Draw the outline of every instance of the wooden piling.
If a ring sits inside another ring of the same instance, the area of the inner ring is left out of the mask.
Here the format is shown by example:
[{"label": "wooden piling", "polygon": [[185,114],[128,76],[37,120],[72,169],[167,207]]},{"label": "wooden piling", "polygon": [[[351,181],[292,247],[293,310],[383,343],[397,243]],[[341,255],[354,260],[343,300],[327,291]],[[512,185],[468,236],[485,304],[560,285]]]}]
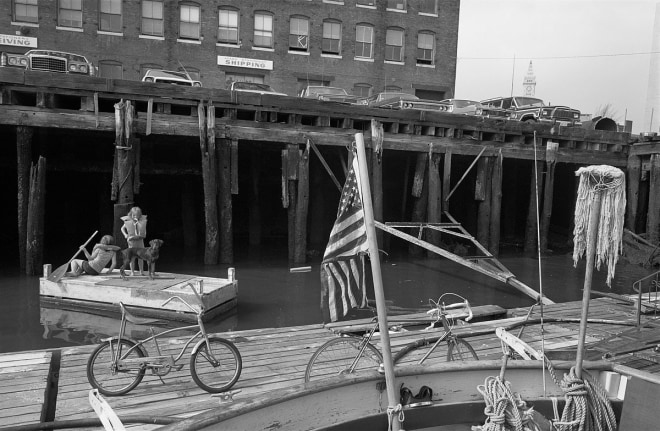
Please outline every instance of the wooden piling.
[{"label": "wooden piling", "polygon": [[298,144],[289,144],[287,147],[287,160],[286,164],[287,170],[286,176],[288,196],[287,218],[288,222],[288,258],[290,262],[294,262],[296,258],[296,240],[295,236],[296,228],[296,208],[298,201],[297,195],[298,191],[297,184],[298,172],[299,170],[298,165],[300,157]]},{"label": "wooden piling", "polygon": [[[383,184],[382,169],[383,141],[384,135],[383,126],[381,122],[372,119],[371,124],[371,137],[370,142],[371,146],[371,161],[370,168],[371,182],[370,180],[374,215],[375,220],[379,221],[383,221]],[[378,244],[382,246],[384,236],[382,230],[376,230],[376,239]]]},{"label": "wooden piling", "polygon": [[543,203],[540,224],[540,249],[543,253],[548,251],[548,238],[553,205],[555,166],[556,168],[556,155],[558,144],[550,141],[548,141],[546,145],[546,152],[545,175],[543,191]]},{"label": "wooden piling", "polygon": [[490,230],[488,247],[489,251],[493,256],[499,257],[500,235],[501,214],[502,196],[503,159],[502,151],[500,150],[497,156],[493,158],[491,186],[491,205]]},{"label": "wooden piling", "polygon": [[309,161],[310,145],[308,140],[306,147],[301,153],[298,166],[298,188],[296,209],[295,216],[295,240],[294,238],[295,247],[293,263],[297,265],[306,263],[307,247],[307,219],[309,203]]},{"label": "wooden piling", "polygon": [[526,226],[524,248],[524,253],[528,255],[537,255],[537,188],[539,192],[542,190],[542,177],[543,161],[535,161],[536,169],[533,163],[530,178],[530,188]]},{"label": "wooden piling", "polygon": [[627,162],[627,191],[626,198],[627,202],[626,227],[629,230],[636,233],[636,225],[638,213],[641,169],[642,162],[640,156],[629,155]]},{"label": "wooden piling", "polygon": [[258,147],[253,147],[250,151],[250,196],[248,220],[249,230],[249,244],[251,247],[261,245],[261,224],[260,201],[260,184],[261,160]]},{"label": "wooden piling", "polygon": [[17,126],[16,131],[17,159],[17,197],[18,244],[20,267],[21,272],[26,271],[26,254],[27,226],[30,186],[30,168],[32,153],[32,148],[33,128],[24,126]]},{"label": "wooden piling", "polygon": [[30,189],[28,209],[27,226],[26,253],[26,266],[25,270],[27,275],[36,275],[40,274],[43,264],[44,232],[44,218],[46,183],[46,159],[40,156],[37,164],[32,166],[30,173]]},{"label": "wooden piling", "polygon": [[650,158],[649,195],[647,218],[647,240],[656,245],[660,240],[660,154],[652,154]]},{"label": "wooden piling", "polygon": [[[428,155],[429,159],[428,180],[428,192],[427,215],[429,223],[437,223],[441,222],[442,206],[442,183],[440,179],[440,171],[441,155],[430,151]],[[431,229],[427,234],[427,241],[436,246],[440,246],[440,232]],[[430,257],[438,258],[438,255],[430,251],[426,254]]]},{"label": "wooden piling", "polygon": [[218,190],[217,185],[217,162],[216,155],[215,140],[208,141],[209,134],[207,130],[207,118],[205,110],[204,102],[200,101],[198,105],[198,115],[199,133],[204,199],[205,223],[205,241],[204,264],[209,265],[217,264],[218,260],[218,215],[217,194]]},{"label": "wooden piling", "polygon": [[219,192],[220,200],[220,263],[227,264],[232,264],[234,260],[233,247],[233,203],[232,190],[234,187],[232,184],[232,171],[237,168],[231,166],[234,159],[234,155],[238,150],[238,141],[234,139],[223,139],[221,142],[221,155],[218,161],[220,168],[220,188]]},{"label": "wooden piling", "polygon": [[450,180],[451,178],[451,164],[452,154],[451,150],[447,149],[444,156],[443,174],[442,185],[442,210],[448,213],[449,209],[449,202],[448,198],[451,188]]},{"label": "wooden piling", "polygon": [[479,243],[485,247],[489,245],[490,235],[491,201],[492,187],[491,183],[492,157],[481,157],[477,164],[477,172],[475,184],[475,194],[474,198],[477,203],[477,233],[476,238]]},{"label": "wooden piling", "polygon": [[116,202],[114,206],[113,234],[117,245],[123,248],[127,247],[127,243],[120,230],[123,223],[120,217],[125,216],[134,202],[135,187],[134,182],[135,151],[132,147],[133,140],[136,135],[135,130],[136,124],[133,120],[135,113],[134,107],[131,102],[123,100],[114,105],[115,111],[115,158],[113,168],[113,175],[111,199]]},{"label": "wooden piling", "polygon": [[[427,218],[428,192],[428,181],[425,181],[428,155],[425,153],[421,153],[417,155],[417,160],[412,190],[413,200],[413,209],[411,217],[411,222],[426,222]],[[409,246],[409,254],[414,257],[420,257],[423,252],[423,248],[411,243]]]}]

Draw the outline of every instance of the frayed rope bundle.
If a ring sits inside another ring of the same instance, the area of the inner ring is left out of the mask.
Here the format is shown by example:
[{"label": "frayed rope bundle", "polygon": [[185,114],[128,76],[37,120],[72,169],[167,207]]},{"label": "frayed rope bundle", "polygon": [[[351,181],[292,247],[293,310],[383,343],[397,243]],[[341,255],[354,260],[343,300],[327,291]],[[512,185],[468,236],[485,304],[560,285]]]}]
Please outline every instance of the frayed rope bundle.
[{"label": "frayed rope bundle", "polygon": [[600,214],[596,246],[596,268],[600,269],[601,263],[608,262],[607,283],[611,287],[611,281],[614,276],[615,266],[622,249],[622,243],[623,227],[626,203],[625,192],[625,175],[620,169],[604,165],[579,168],[575,175],[580,177],[575,213],[574,244],[573,260],[575,266],[587,248],[590,213],[594,210],[594,193],[603,193],[600,202]]}]

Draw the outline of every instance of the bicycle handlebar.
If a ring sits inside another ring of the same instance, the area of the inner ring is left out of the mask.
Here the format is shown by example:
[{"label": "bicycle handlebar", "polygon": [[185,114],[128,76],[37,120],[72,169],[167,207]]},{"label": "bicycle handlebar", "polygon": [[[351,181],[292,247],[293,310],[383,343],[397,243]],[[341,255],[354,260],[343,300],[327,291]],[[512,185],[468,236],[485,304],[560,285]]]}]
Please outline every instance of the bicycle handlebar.
[{"label": "bicycle handlebar", "polygon": [[434,304],[437,305],[426,313],[428,314],[435,315],[437,312],[438,320],[442,314],[446,314],[444,311],[454,309],[465,309],[468,315],[464,320],[469,322],[473,317],[473,313],[468,300],[464,298],[464,302],[449,304],[446,305],[439,302]]}]

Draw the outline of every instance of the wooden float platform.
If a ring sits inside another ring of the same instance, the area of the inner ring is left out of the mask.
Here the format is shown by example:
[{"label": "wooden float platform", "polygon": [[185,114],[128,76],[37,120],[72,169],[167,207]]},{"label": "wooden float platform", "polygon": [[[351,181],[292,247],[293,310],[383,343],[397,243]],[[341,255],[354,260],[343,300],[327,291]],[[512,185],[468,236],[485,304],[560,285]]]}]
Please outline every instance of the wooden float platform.
[{"label": "wooden float platform", "polygon": [[57,282],[50,281],[46,276],[40,278],[40,290],[41,302],[50,306],[96,311],[119,311],[118,305],[120,301],[131,307],[131,312],[139,316],[196,322],[196,314],[180,301],[175,299],[163,305],[168,300],[178,296],[198,310],[200,302],[192,291],[191,286],[200,294],[203,307],[202,319],[206,321],[221,314],[234,310],[237,304],[238,286],[233,267],[229,269],[227,278],[219,278],[161,272],[157,273],[153,280],[146,276],[127,276],[126,280],[122,279],[117,271],[110,273],[104,272],[98,276],[82,275],[77,277],[65,276]]},{"label": "wooden float platform", "polygon": [[[226,403],[249,403],[257,394],[278,397],[285,389],[303,383],[306,365],[314,351],[326,341],[336,336],[337,325],[314,324],[302,326],[226,332],[219,335],[234,341],[243,358],[243,372],[234,388],[233,400],[224,400],[198,389],[190,376],[186,356],[182,361],[184,368],[160,379],[148,374],[138,387],[125,396],[104,398],[120,418],[143,416],[184,418]],[[49,420],[64,421],[97,418],[88,401],[90,386],[86,377],[86,362],[95,344],[51,350],[0,354],[0,428]],[[599,321],[589,324],[586,337],[590,346],[606,350],[610,340],[619,334],[626,337],[626,348],[630,349],[631,333],[636,317],[631,304],[611,298],[596,298],[590,302],[589,318]],[[544,347],[546,351],[574,349],[578,344],[579,322],[582,305],[579,301],[544,306]],[[499,359],[502,355],[501,342],[494,334],[495,327],[509,327],[514,335],[519,332],[514,329],[526,319],[528,308],[509,309],[501,318],[456,326],[455,331],[468,339],[482,359]],[[434,331],[407,330],[390,335],[392,350],[396,352],[409,342],[433,335]],[[526,326],[521,338],[536,349],[541,350],[541,328],[537,307],[531,317],[533,324]],[[619,357],[620,363],[660,375],[660,364],[641,356]],[[181,346],[183,338],[169,338],[159,343],[163,355],[175,354]],[[153,430],[161,425],[125,423],[132,430]],[[643,315],[643,322],[646,328],[660,327],[654,318]],[[342,322],[342,329],[351,331],[352,322]],[[354,330],[364,329],[365,322],[356,321]],[[102,430],[102,426],[90,426],[82,429]],[[639,332],[642,338],[648,332],[658,334],[652,330]],[[483,310],[497,311],[491,306],[484,306]],[[396,320],[408,316],[389,316]],[[475,306],[475,315],[481,309]],[[373,343],[380,344],[376,336]]]}]

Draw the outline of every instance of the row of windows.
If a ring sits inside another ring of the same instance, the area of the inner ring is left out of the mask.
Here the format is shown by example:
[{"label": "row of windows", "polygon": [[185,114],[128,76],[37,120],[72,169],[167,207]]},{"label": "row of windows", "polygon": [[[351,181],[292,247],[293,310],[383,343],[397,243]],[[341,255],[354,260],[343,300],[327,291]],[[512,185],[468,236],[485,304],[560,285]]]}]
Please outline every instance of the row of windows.
[{"label": "row of windows", "polygon": [[[242,43],[240,37],[240,23],[239,10],[229,7],[221,7],[218,11],[218,43],[240,47]],[[147,36],[164,37],[164,25],[163,0],[141,0],[141,33]],[[196,4],[184,4],[179,5],[179,38],[200,41],[201,25],[201,7]],[[122,0],[99,0],[99,31],[122,33]],[[291,16],[289,28],[289,51],[304,53],[309,53],[310,23],[308,18],[303,16]],[[269,49],[274,48],[274,38],[273,15],[268,12],[256,12],[254,18],[253,47]],[[338,56],[342,54],[342,24],[339,20],[323,20],[321,53]],[[361,59],[374,59],[374,26],[366,22],[356,25],[355,42],[355,57]],[[58,0],[58,25],[62,27],[82,28],[82,0]],[[401,28],[387,28],[385,40],[385,61],[404,62],[405,31]],[[435,51],[435,33],[428,31],[420,31],[417,36],[416,63],[422,65],[432,65]],[[37,0],[14,0],[14,19],[19,22],[37,22],[38,16]],[[420,10],[437,13],[437,0],[420,1]],[[387,7],[396,10],[407,10],[407,0],[388,0]],[[372,6],[375,0],[357,0],[357,4]]]}]

